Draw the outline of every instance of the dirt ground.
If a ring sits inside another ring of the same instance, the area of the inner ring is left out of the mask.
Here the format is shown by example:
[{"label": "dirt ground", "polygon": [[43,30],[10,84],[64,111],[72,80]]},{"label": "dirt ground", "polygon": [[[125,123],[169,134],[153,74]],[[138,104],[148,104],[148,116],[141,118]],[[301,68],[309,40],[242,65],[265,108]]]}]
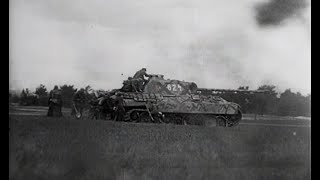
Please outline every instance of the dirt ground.
[{"label": "dirt ground", "polygon": [[228,128],[174,125],[170,124],[139,124],[107,121],[77,120],[69,117],[57,118],[50,118],[43,115],[10,115],[9,122],[9,179],[116,179],[120,180],[139,179],[239,179],[311,179],[311,128],[304,126],[289,127],[285,126],[271,126],[249,125],[243,124],[233,128]]}]

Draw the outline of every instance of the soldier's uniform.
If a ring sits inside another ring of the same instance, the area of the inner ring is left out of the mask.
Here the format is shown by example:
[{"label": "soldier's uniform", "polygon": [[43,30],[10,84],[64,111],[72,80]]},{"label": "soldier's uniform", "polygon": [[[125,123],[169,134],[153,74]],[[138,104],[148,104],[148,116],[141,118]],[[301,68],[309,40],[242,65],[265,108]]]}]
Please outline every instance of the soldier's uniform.
[{"label": "soldier's uniform", "polygon": [[89,113],[89,117],[92,119],[97,119],[95,120],[99,119],[100,112],[99,103],[99,98],[98,100],[97,96],[93,97],[93,98],[88,101],[90,102],[88,102],[90,106]]},{"label": "soldier's uniform", "polygon": [[146,73],[146,68],[142,68],[141,70],[137,71],[133,77],[133,84],[135,89],[140,92],[143,90],[143,86],[146,81],[144,78],[146,75],[146,77],[150,77],[151,76]]},{"label": "soldier's uniform", "polygon": [[54,117],[61,117],[62,115],[62,101],[61,92],[58,88],[56,85],[52,91],[50,91],[48,102],[49,107],[48,111],[47,116]]},{"label": "soldier's uniform", "polygon": [[116,96],[114,104],[115,102],[115,115],[116,113],[115,120],[118,121],[122,121],[125,113],[124,102],[122,93],[117,93]]},{"label": "soldier's uniform", "polygon": [[114,112],[113,108],[115,104],[114,103],[113,98],[111,98],[111,95],[113,92],[104,93],[104,94],[97,92],[95,92],[95,96],[94,97],[90,102],[91,107],[90,110],[90,114],[92,119],[114,119]]},{"label": "soldier's uniform", "polygon": [[[78,112],[82,115],[84,107],[85,107],[86,103],[87,103],[86,98],[84,91],[84,89],[81,89],[75,93],[73,99],[74,106],[75,106]],[[75,110],[73,106],[72,111],[72,113],[70,114],[74,115],[76,111]]]},{"label": "soldier's uniform", "polygon": [[127,81],[126,79],[123,83],[123,87],[121,89],[122,92],[134,92],[135,91],[134,88],[132,79],[134,78],[130,77],[129,77]]}]

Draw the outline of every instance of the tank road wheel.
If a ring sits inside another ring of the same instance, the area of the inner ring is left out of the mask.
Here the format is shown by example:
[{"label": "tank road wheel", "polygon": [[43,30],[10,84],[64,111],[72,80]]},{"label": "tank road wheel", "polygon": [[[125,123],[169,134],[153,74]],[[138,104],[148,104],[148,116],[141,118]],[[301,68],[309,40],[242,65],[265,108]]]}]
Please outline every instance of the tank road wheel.
[{"label": "tank road wheel", "polygon": [[163,114],[163,120],[162,118],[163,123],[167,123],[166,124],[170,123],[170,117],[172,117],[168,114]]},{"label": "tank road wheel", "polygon": [[164,123],[165,119],[164,116],[165,115],[160,112],[159,112],[155,114],[153,114],[153,118],[156,124],[157,123]]},{"label": "tank road wheel", "polygon": [[222,116],[218,116],[217,118],[216,116],[216,122],[217,126],[226,127],[227,127],[227,119],[226,118]]},{"label": "tank road wheel", "polygon": [[140,114],[140,118],[139,118],[141,122],[145,122],[146,123],[151,122],[151,119],[148,112],[143,112]]},{"label": "tank road wheel", "polygon": [[184,118],[183,116],[179,114],[175,114],[173,117],[172,121],[174,124],[185,125],[186,125],[185,118],[184,120],[185,116]]},{"label": "tank road wheel", "polygon": [[125,115],[124,120],[128,122],[133,122],[131,121],[135,122],[139,121],[140,115],[138,111],[134,110],[132,110],[128,111]]},{"label": "tank road wheel", "polygon": [[203,119],[202,123],[203,123],[202,125],[206,127],[213,127],[218,126],[217,123],[217,121],[215,121],[215,117],[211,115],[206,115],[208,116],[205,116],[201,119]]},{"label": "tank road wheel", "polygon": [[239,109],[238,113],[239,114],[237,114],[230,116],[228,123],[228,127],[230,127],[238,125],[240,121],[242,118],[242,113]]}]

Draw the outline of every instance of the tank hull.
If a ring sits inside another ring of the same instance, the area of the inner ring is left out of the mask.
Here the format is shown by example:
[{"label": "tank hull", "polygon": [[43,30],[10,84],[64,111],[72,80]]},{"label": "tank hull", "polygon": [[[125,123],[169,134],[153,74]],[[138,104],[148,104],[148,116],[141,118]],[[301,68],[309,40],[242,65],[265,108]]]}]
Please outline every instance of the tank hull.
[{"label": "tank hull", "polygon": [[163,96],[159,94],[145,93],[138,94],[137,92],[132,94],[126,93],[124,97],[125,104],[127,108],[132,107],[142,107],[147,103],[151,104],[153,109],[161,112],[174,113],[190,113],[213,114],[227,114],[231,115],[233,114],[237,114],[240,109],[240,106],[234,103],[225,101],[219,97],[209,96],[190,95],[170,96]]},{"label": "tank hull", "polygon": [[[207,121],[215,122],[215,124],[220,124],[215,121],[225,121],[222,126],[231,127],[238,123],[241,119],[241,113],[240,106],[232,102],[228,102],[221,98],[216,96],[203,96],[195,94],[187,95],[165,95],[150,93],[125,93],[124,96],[125,107],[128,118],[125,120],[130,121],[135,120],[135,118],[129,118],[133,115],[130,113],[135,113],[136,119],[143,114],[150,117],[143,118],[146,119],[153,120],[152,116],[153,117],[161,113],[163,117],[162,121],[170,123],[187,124],[205,124],[204,119]],[[181,119],[178,122],[177,119]]]},{"label": "tank hull", "polygon": [[[152,75],[148,74],[149,80],[144,80],[140,78],[136,79],[129,78],[123,82],[123,88],[110,92],[115,97],[121,97],[123,104],[119,109],[125,109],[124,121],[137,122],[173,123],[180,124],[205,124],[204,120],[210,123],[214,122],[219,126],[231,127],[237,125],[240,121],[242,117],[240,107],[238,104],[227,101],[218,96],[206,95],[198,93],[198,88],[196,83],[177,80],[164,79],[164,75]],[[122,116],[122,112],[118,111],[119,117]]]}]

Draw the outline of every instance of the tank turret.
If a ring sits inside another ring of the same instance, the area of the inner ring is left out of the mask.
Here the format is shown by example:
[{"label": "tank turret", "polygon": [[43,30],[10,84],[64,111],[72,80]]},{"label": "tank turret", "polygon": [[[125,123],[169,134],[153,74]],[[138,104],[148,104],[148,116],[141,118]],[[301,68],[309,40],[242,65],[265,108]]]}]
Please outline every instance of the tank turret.
[{"label": "tank turret", "polygon": [[143,92],[146,93],[158,93],[164,95],[184,95],[189,94],[196,93],[197,89],[197,85],[193,82],[188,82],[176,80],[171,80],[169,79],[165,80],[163,75],[151,75],[147,81],[144,86]]}]

